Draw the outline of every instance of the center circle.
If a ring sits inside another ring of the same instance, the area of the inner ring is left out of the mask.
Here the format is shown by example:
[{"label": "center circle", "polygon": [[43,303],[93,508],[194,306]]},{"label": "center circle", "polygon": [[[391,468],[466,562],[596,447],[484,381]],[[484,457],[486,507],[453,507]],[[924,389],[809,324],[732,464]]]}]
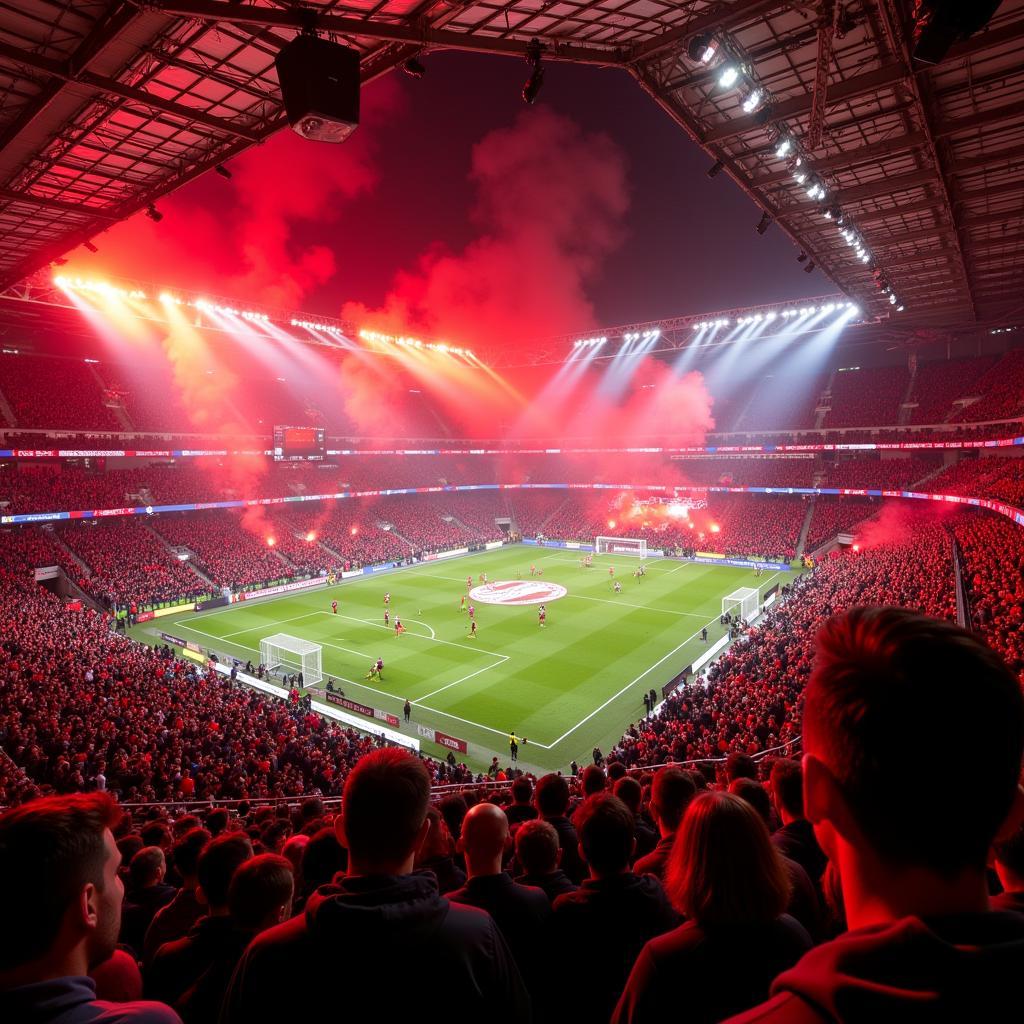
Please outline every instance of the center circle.
[{"label": "center circle", "polygon": [[499,580],[473,588],[469,594],[471,600],[485,604],[516,606],[540,604],[560,599],[567,595],[567,589],[561,585],[540,580]]}]

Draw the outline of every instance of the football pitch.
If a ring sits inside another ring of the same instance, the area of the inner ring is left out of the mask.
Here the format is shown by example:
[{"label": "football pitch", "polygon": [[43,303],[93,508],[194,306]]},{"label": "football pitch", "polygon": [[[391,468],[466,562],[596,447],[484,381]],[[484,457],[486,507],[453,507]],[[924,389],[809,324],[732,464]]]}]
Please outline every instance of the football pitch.
[{"label": "football pitch", "polygon": [[[574,551],[515,545],[370,576],[355,577],[332,586],[200,613],[177,614],[138,626],[132,633],[151,642],[163,631],[257,664],[261,639],[279,632],[322,645],[322,669],[352,700],[401,716],[406,698],[412,703],[412,722],[400,727],[415,737],[417,722],[468,742],[467,763],[483,770],[496,753],[507,764],[509,731],[526,740],[519,748],[520,765],[531,770],[566,770],[572,759],[588,764],[594,745],[608,752],[629,724],[644,716],[643,693],[660,688],[707,649],[700,631],[708,627],[708,646],[721,636],[721,598],[740,587],[767,588],[787,581],[788,574],[768,573],[757,579],[749,569],[652,559],[642,580],[633,578],[637,558],[598,555],[590,569],[582,568]],[[498,599],[535,599],[553,586],[566,589],[563,597],[546,597],[547,624],[538,625],[538,604],[491,604],[474,598],[478,634],[470,637],[468,613],[459,609],[471,574],[475,589],[486,575]],[[379,657],[385,662],[381,679],[366,677],[371,664]],[[423,752],[442,759],[448,750],[425,740]],[[384,593],[390,592],[391,627],[384,625]],[[399,617],[407,631],[397,637],[392,625]],[[623,589],[615,594],[609,566]],[[531,563],[544,575],[530,578]]]}]

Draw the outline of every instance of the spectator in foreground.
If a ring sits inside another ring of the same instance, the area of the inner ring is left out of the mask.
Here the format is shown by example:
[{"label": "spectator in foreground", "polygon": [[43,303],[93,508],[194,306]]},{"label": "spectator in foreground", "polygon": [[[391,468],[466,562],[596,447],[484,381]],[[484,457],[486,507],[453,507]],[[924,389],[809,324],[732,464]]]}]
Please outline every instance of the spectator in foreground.
[{"label": "spectator in foreground", "polygon": [[141,957],[143,951],[145,934],[157,912],[172,901],[176,894],[175,888],[165,882],[166,866],[165,854],[159,846],[152,845],[141,848],[133,857],[129,869],[128,886],[122,911],[121,932],[121,941],[130,946],[135,955]]},{"label": "spectator in foreground", "polygon": [[579,851],[579,838],[576,830],[566,813],[568,809],[570,796],[568,784],[565,778],[554,772],[542,777],[537,783],[535,793],[535,801],[540,818],[550,823],[558,833],[560,846],[562,851],[561,868],[575,884],[579,884],[586,875],[587,869]]},{"label": "spectator in foreground", "polygon": [[766,999],[775,975],[793,966],[813,944],[805,929],[785,912],[789,896],[789,878],[759,813],[744,800],[730,793],[708,792],[695,799],[687,811],[669,860],[666,888],[675,909],[687,920],[681,926],[648,942],[638,957],[613,1017],[613,1024],[660,1024],[675,1017],[681,993],[685,993],[685,1018],[688,1024],[711,1024]]},{"label": "spectator in foreground", "polygon": [[502,868],[503,855],[509,843],[509,827],[504,811],[492,803],[480,803],[470,809],[465,818],[459,848],[465,859],[468,879],[462,887],[448,893],[446,897],[455,903],[478,907],[490,914],[509,947],[529,990],[535,997],[542,991],[543,977],[549,965],[547,941],[551,907],[547,896],[541,889],[516,883]]},{"label": "spectator in foreground", "polygon": [[549,822],[538,820],[530,820],[521,825],[515,834],[515,861],[523,872],[515,880],[522,885],[533,886],[543,890],[551,902],[564,893],[573,892],[578,888],[560,868],[561,851],[557,832]]},{"label": "spectator in foreground", "polygon": [[232,931],[211,951],[203,972],[177,1001],[176,1006],[185,1024],[216,1024],[224,994],[239,960],[247,945],[257,934],[288,919],[291,913],[294,890],[294,869],[286,857],[269,853],[250,858],[238,867],[231,880],[228,901]]},{"label": "spectator in foreground", "polygon": [[211,963],[236,951],[236,927],[230,916],[228,898],[232,880],[238,868],[253,856],[253,845],[246,833],[231,832],[222,834],[208,844],[198,860],[198,897],[208,912],[199,918],[184,938],[164,944],[156,953],[146,975],[146,993],[173,1006],[198,979]]},{"label": "spectator in foreground", "polygon": [[198,886],[197,866],[200,855],[210,840],[210,834],[204,829],[196,827],[184,834],[174,846],[174,865],[182,880],[181,886],[172,900],[158,911],[145,934],[143,960],[148,964],[163,943],[182,938],[199,918],[206,912],[206,908],[199,900],[196,894]]},{"label": "spectator in foreground", "polygon": [[514,827],[525,821],[536,819],[538,810],[532,805],[533,790],[532,781],[524,775],[514,779],[511,788],[513,802],[507,807],[505,811],[510,827]]},{"label": "spectator in foreground", "polygon": [[[980,639],[950,623],[895,608],[855,608],[828,621],[819,633],[813,671],[806,692],[803,735],[804,807],[823,851],[839,872],[849,932],[807,953],[795,967],[775,980],[772,1000],[731,1020],[737,1022],[912,1020],[916,1022],[1006,1019],[1007,1008],[1019,1004],[1020,971],[1024,968],[1024,915],[989,909],[985,864],[992,841],[1018,825],[1024,802],[1019,782],[1024,744],[1024,696],[1014,675]],[[936,739],[954,735],[962,749],[985,751],[968,774],[955,759],[936,755]]]},{"label": "spectator in foreground", "polygon": [[690,774],[685,770],[673,767],[665,767],[655,775],[651,789],[650,808],[658,829],[660,839],[652,851],[635,862],[634,871],[638,874],[652,874],[664,883],[667,862],[679,827],[687,808],[696,795],[696,787]]},{"label": "spectator in foreground", "polygon": [[804,815],[802,780],[802,770],[799,762],[791,759],[781,758],[773,764],[770,775],[770,789],[774,804],[782,824],[772,835],[772,841],[782,854],[802,866],[816,886],[820,887],[827,861],[814,835],[813,827]]},{"label": "spectator in foreground", "polygon": [[180,1024],[180,1018],[167,1006],[150,1002],[111,1003],[99,1000],[89,970],[108,961],[114,951],[119,931],[124,890],[118,874],[120,858],[111,830],[121,816],[114,802],[105,792],[85,795],[54,797],[33,801],[0,815],[0,877],[6,880],[3,926],[0,930],[0,1021],[39,1024]]},{"label": "spectator in foreground", "polygon": [[1021,825],[1007,837],[996,843],[994,849],[994,864],[1003,892],[991,900],[992,908],[1002,910],[1013,910],[1024,913],[1024,825]]},{"label": "spectator in foreground", "polygon": [[439,892],[446,893],[462,887],[466,881],[466,873],[454,860],[455,847],[442,813],[432,804],[428,809],[428,815],[431,825],[426,837],[416,856],[415,867],[417,871],[431,871],[437,880]]},{"label": "spectator in foreground", "polygon": [[646,942],[678,924],[659,880],[649,875],[638,876],[628,869],[635,847],[633,814],[616,796],[604,793],[589,797],[573,816],[590,876],[577,891],[558,897],[554,905],[554,940],[559,953],[562,976],[577,983],[564,985],[553,997],[556,1011],[551,1014],[552,1020],[607,1021],[613,1011],[631,967]]},{"label": "spectator in foreground", "polygon": [[[399,748],[384,748],[365,755],[350,773],[344,791],[338,837],[349,853],[348,873],[311,895],[304,914],[258,935],[246,950],[228,988],[221,1016],[222,1024],[278,1024],[285,1020],[336,1019],[341,998],[353,1015],[385,1010],[388,1019],[412,1019],[421,1015],[433,992],[443,1001],[444,1015],[453,1020],[482,1020],[523,1024],[531,1019],[529,998],[511,954],[493,920],[480,910],[451,903],[439,895],[433,875],[412,872],[415,855],[427,835],[430,776],[422,761]],[[359,983],[343,997],[331,986],[312,983],[288,984],[299,964],[343,964],[346,975]]]},{"label": "spectator in foreground", "polygon": [[297,877],[296,893],[293,906],[296,913],[304,910],[306,900],[318,887],[330,883],[338,872],[344,871],[347,863],[346,852],[339,843],[334,829],[326,826],[317,831],[309,840],[303,852],[300,870]]}]

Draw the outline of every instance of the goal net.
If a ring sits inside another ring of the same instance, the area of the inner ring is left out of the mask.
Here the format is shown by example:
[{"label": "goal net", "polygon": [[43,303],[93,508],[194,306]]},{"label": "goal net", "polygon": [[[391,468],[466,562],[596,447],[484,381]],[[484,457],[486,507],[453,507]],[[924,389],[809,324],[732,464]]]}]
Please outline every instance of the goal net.
[{"label": "goal net", "polygon": [[722,598],[722,614],[730,613],[734,614],[738,613],[739,617],[749,622],[756,616],[759,610],[759,591],[755,588],[741,588]]},{"label": "goal net", "polygon": [[611,554],[647,558],[647,539],[638,539],[614,537],[596,537],[596,554]]},{"label": "goal net", "polygon": [[307,687],[323,680],[321,659],[322,651],[321,645],[286,634],[275,634],[260,640],[260,656],[263,663],[271,672],[280,669],[289,673],[302,672],[303,684]]}]

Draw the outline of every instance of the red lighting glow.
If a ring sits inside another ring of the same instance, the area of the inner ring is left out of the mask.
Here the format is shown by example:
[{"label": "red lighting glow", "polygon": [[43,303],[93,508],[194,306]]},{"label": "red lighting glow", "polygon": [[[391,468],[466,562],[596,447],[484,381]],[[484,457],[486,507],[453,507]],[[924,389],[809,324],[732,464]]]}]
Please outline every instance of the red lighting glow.
[{"label": "red lighting glow", "polygon": [[311,530],[306,534],[305,538],[307,542],[314,542],[317,536],[315,532]]},{"label": "red lighting glow", "polygon": [[350,530],[350,535],[354,536],[358,534],[358,526],[353,525]]},{"label": "red lighting glow", "polygon": [[610,519],[609,521],[608,519],[607,525],[609,529],[614,529],[616,526],[616,522],[614,519]]},{"label": "red lighting glow", "polygon": [[276,544],[276,538],[272,536],[269,536],[266,541],[268,547],[274,547]]},{"label": "red lighting glow", "polygon": [[857,543],[855,543],[852,548],[853,552],[858,553],[860,550],[860,545]]},{"label": "red lighting glow", "polygon": [[710,526],[710,531],[713,533],[719,533],[721,528],[718,523],[712,523]]}]

